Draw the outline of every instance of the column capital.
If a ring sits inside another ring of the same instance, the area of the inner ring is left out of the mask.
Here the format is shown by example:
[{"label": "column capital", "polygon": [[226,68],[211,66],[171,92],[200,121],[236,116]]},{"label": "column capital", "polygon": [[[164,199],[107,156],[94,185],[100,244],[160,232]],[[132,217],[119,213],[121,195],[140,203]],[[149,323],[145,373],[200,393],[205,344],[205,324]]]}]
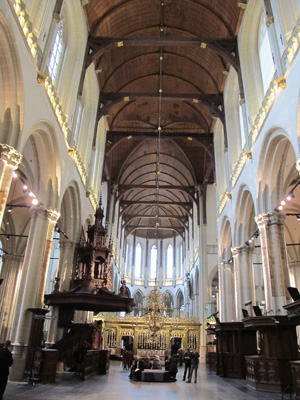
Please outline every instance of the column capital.
[{"label": "column capital", "polygon": [[7,261],[11,261],[19,263],[23,262],[24,258],[24,256],[15,255],[13,254],[3,254],[2,258],[3,262],[7,260]]},{"label": "column capital", "polygon": [[33,207],[31,208],[31,212],[32,216],[38,216],[42,218],[47,219],[51,222],[54,223],[56,223],[60,216],[60,214],[58,211],[44,208],[41,206],[36,206],[38,207]]},{"label": "column capital", "polygon": [[6,144],[0,144],[0,160],[4,162],[13,168],[14,170],[17,169],[22,160],[22,154],[11,146]]},{"label": "column capital", "polygon": [[300,176],[300,159],[299,157],[296,161],[296,165],[295,165],[297,170]]},{"label": "column capital", "polygon": [[231,250],[233,257],[244,254],[248,254],[253,252],[254,248],[253,246],[241,245],[242,246],[232,247]]},{"label": "column capital", "polygon": [[260,214],[256,216],[255,215],[255,220],[258,226],[259,227],[260,227],[268,225],[283,225],[285,220],[285,215],[275,211],[271,211],[273,212],[268,212]]}]

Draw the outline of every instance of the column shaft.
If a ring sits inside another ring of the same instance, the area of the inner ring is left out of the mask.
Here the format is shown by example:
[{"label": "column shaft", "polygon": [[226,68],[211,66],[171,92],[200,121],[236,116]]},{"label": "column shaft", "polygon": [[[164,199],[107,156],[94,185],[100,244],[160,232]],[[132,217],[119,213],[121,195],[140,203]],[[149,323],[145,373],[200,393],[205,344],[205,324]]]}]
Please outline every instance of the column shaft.
[{"label": "column shaft", "polygon": [[277,212],[270,212],[268,213],[260,214],[255,219],[260,231],[262,259],[263,263],[266,307],[267,311],[273,310],[274,313],[280,313],[282,310],[282,306],[286,304],[287,300],[287,288],[289,285],[289,279],[286,247],[284,235],[284,222],[285,216]]},{"label": "column shaft", "polygon": [[20,290],[18,296],[14,318],[11,337],[13,342],[14,357],[15,361],[11,371],[11,380],[22,380],[24,368],[25,367],[26,353],[31,325],[32,313],[27,309],[32,308],[41,308],[43,303],[43,292],[45,285],[45,280],[49,258],[51,237],[57,219],[60,214],[43,209],[37,208],[32,210],[31,224],[25,253],[22,273],[20,283]]},{"label": "column shaft", "polygon": [[20,278],[22,267],[23,257],[19,257],[8,255],[4,255],[2,259],[2,268],[1,277],[3,278],[3,282],[0,288],[0,302],[1,306],[0,313],[0,342],[3,343],[10,338],[12,321],[16,303],[17,295],[19,290]]},{"label": "column shaft", "polygon": [[243,317],[242,310],[245,306],[245,303],[251,300],[253,304],[255,304],[254,291],[254,280],[252,260],[253,247],[245,246],[238,247],[232,248],[232,252],[234,260],[234,276],[235,294],[235,298],[236,318],[240,321]]},{"label": "column shaft", "polygon": [[68,240],[64,238],[60,242],[60,252],[58,270],[60,278],[61,276],[60,287],[61,291],[65,290],[69,290],[70,280],[72,273],[74,257],[75,248],[76,244],[74,241]]}]

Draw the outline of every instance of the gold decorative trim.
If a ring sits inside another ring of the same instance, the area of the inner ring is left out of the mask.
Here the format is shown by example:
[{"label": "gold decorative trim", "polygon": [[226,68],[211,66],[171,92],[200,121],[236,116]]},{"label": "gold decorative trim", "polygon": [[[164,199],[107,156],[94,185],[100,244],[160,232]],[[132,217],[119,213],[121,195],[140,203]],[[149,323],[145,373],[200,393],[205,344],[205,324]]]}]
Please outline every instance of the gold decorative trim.
[{"label": "gold decorative trim", "polygon": [[37,73],[37,81],[39,84],[44,83],[47,77],[43,72],[39,71]]},{"label": "gold decorative trim", "polygon": [[285,89],[286,87],[286,79],[285,77],[281,77],[277,80],[277,84],[280,88]]}]

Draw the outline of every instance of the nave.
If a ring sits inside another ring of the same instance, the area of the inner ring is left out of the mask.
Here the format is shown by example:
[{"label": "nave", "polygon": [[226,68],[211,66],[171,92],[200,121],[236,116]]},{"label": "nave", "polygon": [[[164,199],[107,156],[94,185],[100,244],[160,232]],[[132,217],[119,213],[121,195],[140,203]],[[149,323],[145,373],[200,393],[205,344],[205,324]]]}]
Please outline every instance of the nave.
[{"label": "nave", "polygon": [[[128,378],[128,371],[122,370],[120,361],[111,361],[110,369],[108,374],[95,376],[90,378],[83,382],[69,374],[57,374],[57,380],[55,384],[40,385],[40,384],[33,386],[27,383],[13,382],[9,382],[4,398],[7,400],[52,400],[56,399],[73,400],[133,400],[137,395],[140,400],[152,398],[156,400],[180,400],[184,399],[195,400],[248,400],[255,399],[266,400],[270,399],[275,400],[283,399],[281,394],[257,391],[247,387],[246,380],[222,378],[218,376],[211,374],[207,371],[204,364],[199,364],[198,377],[198,382],[189,384],[182,381],[183,371],[183,367],[179,367],[176,382],[168,383],[132,382]],[[283,397],[288,399],[289,395]]]}]

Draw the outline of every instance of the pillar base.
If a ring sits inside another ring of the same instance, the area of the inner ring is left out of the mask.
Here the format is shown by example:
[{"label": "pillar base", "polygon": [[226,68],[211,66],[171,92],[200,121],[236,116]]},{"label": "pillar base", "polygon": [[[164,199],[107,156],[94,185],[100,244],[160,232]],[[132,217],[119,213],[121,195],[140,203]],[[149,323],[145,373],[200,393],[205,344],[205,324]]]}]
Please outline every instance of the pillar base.
[{"label": "pillar base", "polygon": [[206,345],[200,345],[199,348],[199,355],[200,353],[199,363],[205,363],[206,359],[205,356],[206,358]]},{"label": "pillar base", "polygon": [[28,348],[28,345],[24,344],[13,343],[13,359],[14,361],[12,366],[10,369],[10,374],[9,379],[12,381],[22,381],[24,378],[24,373],[25,367]]}]

